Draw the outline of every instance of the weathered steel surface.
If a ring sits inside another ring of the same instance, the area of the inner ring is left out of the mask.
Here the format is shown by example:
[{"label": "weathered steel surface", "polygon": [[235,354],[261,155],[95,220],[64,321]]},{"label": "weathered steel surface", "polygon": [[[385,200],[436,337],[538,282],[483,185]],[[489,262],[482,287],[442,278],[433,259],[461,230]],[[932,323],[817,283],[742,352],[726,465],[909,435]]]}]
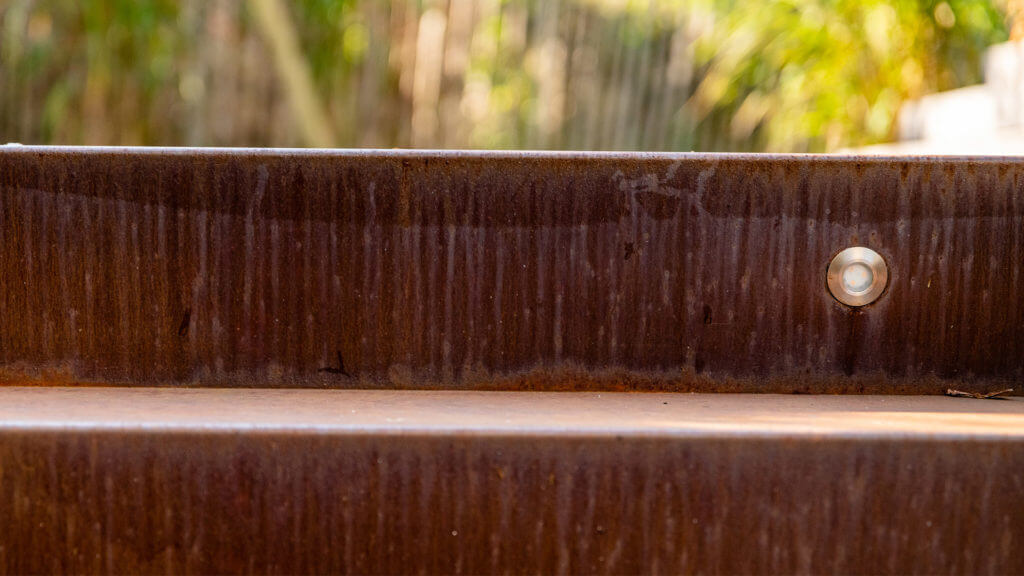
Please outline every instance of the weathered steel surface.
[{"label": "weathered steel surface", "polygon": [[583,394],[271,390],[5,389],[0,397],[0,573],[333,573],[829,573],[1024,574],[1024,402],[961,400],[937,397],[764,397],[759,395]]},{"label": "weathered steel surface", "polygon": [[[1024,376],[1024,161],[1017,159],[906,159],[787,156],[271,151],[5,148],[0,153],[0,361],[4,382],[92,382],[250,386],[670,390],[940,393],[950,386],[972,390],[1015,386]],[[865,245],[881,253],[890,267],[889,289],[878,302],[859,311],[843,307],[826,292],[825,269],[832,256],[849,245]]]}]

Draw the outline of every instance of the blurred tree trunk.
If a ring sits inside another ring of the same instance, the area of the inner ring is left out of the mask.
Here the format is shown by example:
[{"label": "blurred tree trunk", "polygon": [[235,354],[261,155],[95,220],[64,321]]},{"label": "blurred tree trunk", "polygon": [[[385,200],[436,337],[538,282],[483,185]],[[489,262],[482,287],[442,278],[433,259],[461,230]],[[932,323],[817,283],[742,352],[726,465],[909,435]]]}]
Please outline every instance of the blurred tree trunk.
[{"label": "blurred tree trunk", "polygon": [[315,147],[331,147],[336,145],[331,123],[318,97],[305,59],[301,53],[296,33],[286,6],[279,0],[249,0],[249,4],[259,28],[271,50],[276,72],[283,85],[290,109],[298,123],[304,140],[307,145]]}]

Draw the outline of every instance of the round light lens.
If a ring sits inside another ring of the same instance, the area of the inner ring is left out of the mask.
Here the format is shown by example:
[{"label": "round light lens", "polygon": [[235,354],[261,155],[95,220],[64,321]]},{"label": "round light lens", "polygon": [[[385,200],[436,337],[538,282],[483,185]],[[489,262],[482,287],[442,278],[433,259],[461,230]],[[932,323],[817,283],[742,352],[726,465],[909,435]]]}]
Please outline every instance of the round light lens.
[{"label": "round light lens", "polygon": [[873,282],[873,274],[870,268],[862,262],[856,262],[847,266],[843,269],[842,276],[843,286],[846,291],[852,294],[859,294],[868,290]]}]

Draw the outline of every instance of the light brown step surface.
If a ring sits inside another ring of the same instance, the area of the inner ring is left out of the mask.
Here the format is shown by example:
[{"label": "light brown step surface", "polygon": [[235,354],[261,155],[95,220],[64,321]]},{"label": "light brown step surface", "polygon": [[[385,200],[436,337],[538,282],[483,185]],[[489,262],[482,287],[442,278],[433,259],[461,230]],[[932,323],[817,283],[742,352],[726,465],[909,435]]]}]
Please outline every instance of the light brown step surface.
[{"label": "light brown step surface", "polygon": [[937,439],[1024,440],[1024,397],[985,400],[932,396],[807,395],[425,391],[118,388],[0,388],[0,431],[108,430],[129,433],[173,431],[233,432],[258,431],[341,434],[411,435],[567,435],[681,437],[762,437],[823,438],[896,437],[918,440]]}]

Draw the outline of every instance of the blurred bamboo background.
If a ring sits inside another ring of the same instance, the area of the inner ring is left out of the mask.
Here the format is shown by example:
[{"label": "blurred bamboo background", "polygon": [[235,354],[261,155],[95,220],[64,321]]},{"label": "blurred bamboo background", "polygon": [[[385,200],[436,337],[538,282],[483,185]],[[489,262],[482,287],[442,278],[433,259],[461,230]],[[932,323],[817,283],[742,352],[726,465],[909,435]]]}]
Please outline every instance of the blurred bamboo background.
[{"label": "blurred bamboo background", "polygon": [[978,81],[985,47],[1008,38],[1016,5],[965,0],[714,0],[49,0],[0,0],[0,140],[27,143],[131,145],[296,146],[627,150],[824,151],[881,141],[891,137],[900,103],[909,98]]}]

